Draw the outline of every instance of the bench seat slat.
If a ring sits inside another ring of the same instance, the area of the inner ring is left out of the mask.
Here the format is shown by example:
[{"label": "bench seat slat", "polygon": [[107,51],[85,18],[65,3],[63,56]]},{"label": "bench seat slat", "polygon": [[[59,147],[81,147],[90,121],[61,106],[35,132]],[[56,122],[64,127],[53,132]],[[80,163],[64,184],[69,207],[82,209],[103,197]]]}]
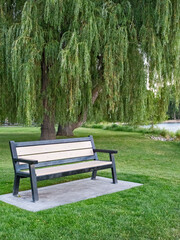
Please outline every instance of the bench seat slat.
[{"label": "bench seat slat", "polygon": [[71,151],[60,152],[56,152],[41,154],[23,155],[22,154],[21,158],[29,160],[38,160],[39,162],[43,162],[47,161],[56,160],[72,158],[81,157],[90,156],[94,156],[94,153],[92,148],[90,148],[88,149],[77,150]]},{"label": "bench seat slat", "polygon": [[[90,161],[86,162],[83,162],[79,163],[60,166],[51,167],[39,169],[36,169],[36,176],[39,177],[37,176],[49,175],[57,173],[66,172],[77,170],[89,168],[94,167],[98,167],[107,165],[111,166],[112,164],[112,162],[108,161]],[[28,171],[22,171],[28,173],[30,172]]]},{"label": "bench seat slat", "polygon": [[92,148],[92,146],[91,141],[83,141],[85,142],[81,142],[65,143],[52,144],[44,145],[29,146],[25,147],[18,147],[16,148],[18,156],[20,157],[22,156],[36,154],[45,153],[54,152],[63,151],[74,150],[83,149]]}]

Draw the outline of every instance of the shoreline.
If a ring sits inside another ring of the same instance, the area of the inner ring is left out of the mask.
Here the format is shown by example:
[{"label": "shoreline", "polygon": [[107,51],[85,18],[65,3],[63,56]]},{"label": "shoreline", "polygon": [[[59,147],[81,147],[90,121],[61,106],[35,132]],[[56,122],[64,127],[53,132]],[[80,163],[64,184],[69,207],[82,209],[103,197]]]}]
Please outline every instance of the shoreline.
[{"label": "shoreline", "polygon": [[176,119],[178,120],[167,120],[161,123],[180,123],[180,119]]}]

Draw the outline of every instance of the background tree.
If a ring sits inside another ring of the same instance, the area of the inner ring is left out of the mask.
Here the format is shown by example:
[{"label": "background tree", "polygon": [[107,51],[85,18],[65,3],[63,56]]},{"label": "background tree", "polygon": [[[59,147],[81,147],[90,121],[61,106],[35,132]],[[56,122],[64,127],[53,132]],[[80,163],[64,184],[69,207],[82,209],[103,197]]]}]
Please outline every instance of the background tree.
[{"label": "background tree", "polygon": [[[1,7],[4,13],[4,18],[7,23],[8,31],[0,29],[3,43],[1,47],[1,56],[5,69],[0,80],[10,86],[14,109],[13,116],[17,116],[17,121],[27,123],[35,122],[42,123],[41,132],[41,139],[55,138],[55,123],[59,123],[64,126],[81,123],[90,118],[137,123],[146,121],[149,115],[148,104],[153,104],[154,108],[161,109],[158,113],[159,117],[164,115],[167,109],[168,91],[170,85],[174,85],[178,94],[179,82],[179,56],[178,52],[180,44],[179,37],[179,10],[180,4],[178,0],[152,0],[142,1],[132,0],[128,1],[76,0],[45,0],[27,1],[13,1],[2,1]],[[10,10],[14,6],[13,17],[11,11],[4,11],[8,5]],[[153,95],[158,99],[158,104],[154,105]],[[4,99],[5,93],[5,85],[1,91]],[[154,93],[150,98],[148,89]],[[2,116],[7,116],[7,107]],[[11,14],[12,21],[7,20]],[[9,106],[9,101],[4,106]]]},{"label": "background tree", "polygon": [[168,118],[170,119],[177,120],[175,119],[180,119],[180,105],[179,100],[178,102],[176,96],[176,92],[175,88],[172,88],[170,94],[170,96],[168,108]]}]

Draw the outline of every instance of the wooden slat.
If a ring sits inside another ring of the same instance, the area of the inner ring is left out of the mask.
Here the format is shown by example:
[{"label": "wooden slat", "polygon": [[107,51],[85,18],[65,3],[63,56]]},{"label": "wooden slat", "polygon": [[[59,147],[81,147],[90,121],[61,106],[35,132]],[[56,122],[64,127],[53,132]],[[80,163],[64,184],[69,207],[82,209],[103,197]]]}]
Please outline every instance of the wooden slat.
[{"label": "wooden slat", "polygon": [[40,162],[55,160],[62,159],[75,158],[77,157],[90,156],[94,155],[92,148],[88,148],[90,149],[76,150],[73,151],[57,152],[50,153],[40,154],[27,155],[23,156],[23,155],[20,157],[28,160],[38,160]]},{"label": "wooden slat", "polygon": [[82,142],[66,143],[53,144],[45,145],[32,146],[24,147],[16,147],[18,156],[20,158],[23,156],[33,154],[47,153],[54,152],[64,151],[71,150],[84,149],[88,148],[92,148],[92,146],[91,141],[86,141]]},{"label": "wooden slat", "polygon": [[[90,160],[95,160],[95,156],[93,155],[91,156],[85,156],[76,158],[66,159],[56,160],[44,162],[40,162],[34,166],[37,168],[39,168],[51,166],[59,165],[72,163],[85,161]],[[29,168],[29,165],[27,164],[20,164],[19,166],[19,170],[24,170]]]},{"label": "wooden slat", "polygon": [[[62,172],[66,172],[78,170],[83,169],[94,167],[96,167],[108,165],[112,165],[112,162],[108,161],[101,161],[95,160],[97,161],[92,161],[84,162],[73,164],[65,165],[61,166],[51,167],[40,169],[36,169],[36,176],[40,176],[53,174]],[[28,171],[23,171],[26,172],[30,172]]]}]

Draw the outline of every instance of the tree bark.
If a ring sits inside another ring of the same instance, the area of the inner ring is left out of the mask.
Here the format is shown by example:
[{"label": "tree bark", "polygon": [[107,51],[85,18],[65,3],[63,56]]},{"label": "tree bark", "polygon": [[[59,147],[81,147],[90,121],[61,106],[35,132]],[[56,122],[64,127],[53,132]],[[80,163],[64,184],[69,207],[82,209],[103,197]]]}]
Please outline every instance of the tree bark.
[{"label": "tree bark", "polygon": [[51,109],[48,102],[47,92],[47,88],[49,83],[48,72],[48,67],[45,62],[45,51],[43,51],[41,66],[42,74],[42,86],[43,104],[43,109],[44,113],[43,118],[43,122],[41,126],[41,135],[40,139],[42,140],[55,139],[56,137],[54,115],[55,114],[54,110]]},{"label": "tree bark", "polygon": [[[85,122],[86,122],[88,113],[88,109],[86,109],[86,111],[84,113],[79,115],[78,120],[77,122],[73,123],[67,123],[67,124],[63,126],[60,123],[58,126],[57,136],[71,136],[75,135],[73,133],[74,129],[75,129],[82,126]],[[93,91],[92,96],[92,104],[94,104],[94,103],[98,97],[100,92],[102,91],[102,87],[101,89],[98,85]]]},{"label": "tree bark", "polygon": [[74,124],[73,123],[69,123],[69,124],[64,125],[66,126],[61,126],[60,124],[58,125],[57,136],[73,136],[74,134],[73,133],[74,129],[78,127],[79,126],[74,126]]},{"label": "tree bark", "polygon": [[54,119],[53,119],[49,116],[46,114],[44,114],[44,117],[43,122],[41,126],[41,140],[55,139],[56,138],[55,125]]}]

